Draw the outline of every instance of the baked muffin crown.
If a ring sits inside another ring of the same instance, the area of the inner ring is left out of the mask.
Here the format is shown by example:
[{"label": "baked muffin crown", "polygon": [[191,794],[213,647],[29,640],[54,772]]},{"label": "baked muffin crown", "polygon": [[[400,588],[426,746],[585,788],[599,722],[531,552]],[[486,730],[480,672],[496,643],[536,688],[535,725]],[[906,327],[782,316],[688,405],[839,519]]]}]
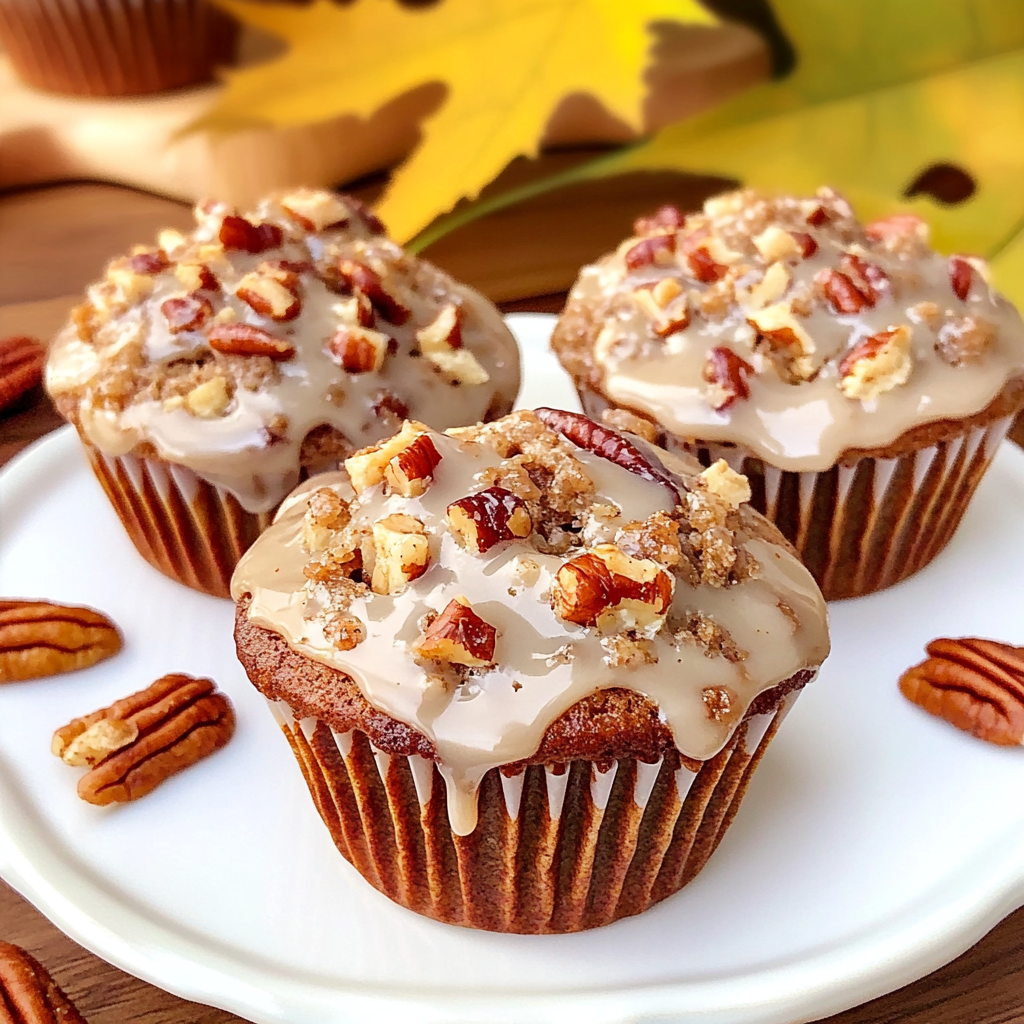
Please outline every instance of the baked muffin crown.
[{"label": "baked muffin crown", "polygon": [[702,211],[685,217],[671,206],[635,223],[635,236],[579,275],[552,344],[576,379],[617,405],[633,408],[679,436],[736,443],[781,469],[827,469],[847,450],[881,448],[922,423],[967,416],[986,408],[1012,379],[1024,375],[1024,324],[1012,306],[990,288],[986,264],[973,256],[941,256],[930,248],[926,224],[914,215],[900,215],[862,226],[844,199],[827,188],[810,198],[767,197],[746,189],[709,199]]},{"label": "baked muffin crown", "polygon": [[298,480],[300,468],[316,468],[394,431],[409,414],[442,427],[508,411],[518,389],[518,354],[514,340],[491,303],[431,265],[407,254],[385,236],[382,225],[358,200],[319,190],[300,189],[264,200],[244,216],[224,203],[204,202],[195,208],[196,228],[188,237],[176,231],[161,231],[157,243],[112,261],[56,340],[47,367],[47,385],[62,412],[90,442],[108,455],[153,455],[187,467],[233,493],[250,512],[272,508]]},{"label": "baked muffin crown", "polygon": [[345,471],[310,480],[284,503],[275,523],[241,560],[231,587],[251,623],[283,636],[294,651],[348,674],[373,706],[427,738],[449,785],[453,826],[473,831],[473,792],[487,770],[533,756],[551,723],[589,694],[616,687],[642,694],[656,703],[682,755],[703,761],[721,748],[758,694],[820,664],[829,648],[821,593],[776,530],[741,502],[749,493],[744,479],[720,464],[706,471],[576,414],[541,409],[442,434],[408,421],[398,435],[347,460]]}]

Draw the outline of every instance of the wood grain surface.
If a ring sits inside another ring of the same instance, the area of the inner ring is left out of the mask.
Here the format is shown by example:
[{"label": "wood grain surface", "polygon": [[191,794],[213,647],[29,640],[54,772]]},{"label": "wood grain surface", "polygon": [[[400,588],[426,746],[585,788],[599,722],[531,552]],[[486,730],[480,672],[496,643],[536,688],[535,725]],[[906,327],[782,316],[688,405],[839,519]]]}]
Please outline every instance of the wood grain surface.
[{"label": "wood grain surface", "polygon": [[[451,272],[479,286],[509,309],[557,311],[578,266],[614,245],[625,234],[633,216],[670,199],[694,206],[720,183],[666,174],[617,179],[549,196],[485,220],[438,244],[428,255]],[[134,243],[149,240],[160,226],[189,224],[189,210],[176,203],[112,186],[83,183],[0,195],[0,335],[23,332],[49,336],[85,285],[97,275],[106,259]],[[827,1019],[828,1024],[1024,1024],[1024,912],[1013,913],[970,951],[931,975],[899,991]],[[45,964],[91,1024],[226,1024],[240,1019],[220,1010],[188,1003],[121,972],[75,944],[0,881],[0,939],[23,945]],[[40,388],[0,416],[0,465],[61,422]],[[550,158],[550,170],[580,156],[570,154]]]}]

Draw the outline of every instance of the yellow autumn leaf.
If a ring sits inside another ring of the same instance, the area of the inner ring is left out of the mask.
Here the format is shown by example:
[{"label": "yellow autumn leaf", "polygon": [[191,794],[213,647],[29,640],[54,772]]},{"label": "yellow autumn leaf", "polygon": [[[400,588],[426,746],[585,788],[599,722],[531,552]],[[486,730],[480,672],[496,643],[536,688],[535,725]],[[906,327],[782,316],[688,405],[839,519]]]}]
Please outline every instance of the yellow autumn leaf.
[{"label": "yellow autumn leaf", "polygon": [[256,124],[283,126],[315,122],[345,114],[368,118],[394,98],[427,82],[441,81],[448,93],[439,110],[422,122],[422,141],[408,161],[397,170],[378,211],[395,237],[405,240],[464,197],[474,198],[515,156],[535,154],[549,118],[566,94],[590,92],[617,118],[639,130],[645,87],[642,80],[652,39],[649,26],[658,20],[710,24],[715,19],[692,0],[450,0],[425,8],[402,7],[396,0],[361,0],[345,5],[323,0],[307,5],[219,0],[238,19],[283,39],[289,45],[286,54],[261,65],[227,73],[227,89],[194,128],[227,129]]},{"label": "yellow autumn leaf", "polygon": [[[933,242],[939,249],[981,254],[991,259],[998,287],[1024,307],[1024,4],[1019,0],[775,0],[772,6],[797,55],[795,71],[784,79],[758,86],[709,113],[669,126],[647,141],[575,169],[546,184],[534,182],[515,199],[579,181],[643,170],[677,170],[718,175],[771,191],[807,193],[826,183],[846,194],[863,220],[905,210],[916,212],[931,223]],[[973,177],[977,188],[969,200],[956,205],[939,204],[925,194],[907,199],[904,192],[924,170],[939,163],[960,167]],[[435,225],[423,238],[424,244],[484,211],[480,205]],[[497,209],[507,200],[499,195],[485,205]]]}]

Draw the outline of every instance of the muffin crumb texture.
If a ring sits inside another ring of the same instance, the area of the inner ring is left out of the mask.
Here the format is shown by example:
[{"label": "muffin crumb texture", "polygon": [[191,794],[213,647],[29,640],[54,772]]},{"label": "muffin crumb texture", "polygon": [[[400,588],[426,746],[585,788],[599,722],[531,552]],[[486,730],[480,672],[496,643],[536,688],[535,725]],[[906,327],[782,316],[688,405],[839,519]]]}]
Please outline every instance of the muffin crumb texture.
[{"label": "muffin crumb texture", "polygon": [[301,189],[265,200],[244,216],[224,203],[206,201],[195,207],[196,228],[189,236],[173,230],[160,232],[156,245],[139,247],[110,263],[55,342],[47,368],[47,385],[63,415],[77,426],[84,439],[109,456],[157,457],[189,468],[209,482],[225,487],[252,513],[272,508],[298,480],[300,471],[328,467],[361,446],[394,432],[409,415],[440,428],[507,412],[518,387],[517,346],[494,307],[481,296],[388,240],[379,221],[359,201],[324,191]]},{"label": "muffin crumb texture", "polygon": [[513,414],[492,423],[440,433],[409,420],[395,437],[350,455],[343,472],[313,479],[288,498],[276,522],[242,559],[231,588],[252,623],[281,635],[295,651],[351,676],[372,705],[423,735],[449,788],[449,812],[458,835],[474,831],[476,789],[488,770],[534,757],[549,725],[569,708],[601,689],[624,687],[656,701],[682,755],[703,761],[721,749],[757,694],[819,664],[829,649],[823,602],[816,586],[777,532],[743,503],[747,481],[724,465],[708,471],[575,414],[543,410]]},{"label": "muffin crumb texture", "polygon": [[1012,306],[992,290],[985,261],[966,255],[941,256],[930,248],[926,223],[906,213],[861,226],[846,200],[828,188],[810,198],[769,197],[747,189],[709,199],[701,211],[685,216],[670,205],[635,223],[634,234],[611,255],[582,270],[554,336],[555,350],[582,390],[654,422],[678,437],[731,441],[785,470],[823,469],[835,463],[846,450],[883,447],[920,424],[978,413],[997,397],[1008,382],[1024,374],[1024,325]]}]

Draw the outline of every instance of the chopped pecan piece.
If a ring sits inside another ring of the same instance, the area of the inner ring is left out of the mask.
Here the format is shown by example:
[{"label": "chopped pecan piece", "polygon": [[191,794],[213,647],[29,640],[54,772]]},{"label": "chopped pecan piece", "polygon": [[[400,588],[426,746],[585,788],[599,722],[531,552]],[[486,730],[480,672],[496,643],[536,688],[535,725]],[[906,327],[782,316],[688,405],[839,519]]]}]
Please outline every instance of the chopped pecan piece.
[{"label": "chopped pecan piece", "polygon": [[556,574],[552,592],[552,607],[558,618],[585,626],[597,626],[602,632],[613,633],[633,629],[655,633],[662,625],[674,593],[674,583],[670,574],[656,562],[648,559],[633,559],[615,545],[603,544],[564,563]]},{"label": "chopped pecan piece", "polygon": [[[633,291],[633,298],[649,319],[653,332],[657,337],[664,338],[685,329],[690,323],[689,310],[685,302],[670,314],[664,307],[683,291],[673,279],[667,278],[652,287],[642,287]],[[661,288],[665,282],[671,282],[677,289],[675,295],[671,295],[673,288]],[[663,303],[658,295],[659,288],[662,297],[672,296]]]},{"label": "chopped pecan piece", "polygon": [[343,226],[349,218],[349,210],[336,195],[325,190],[307,189],[303,188],[288,194],[281,199],[281,206],[289,215],[307,231],[319,232],[329,228]]},{"label": "chopped pecan piece", "polygon": [[347,258],[341,258],[326,279],[329,286],[344,293],[356,292],[365,295],[376,310],[389,322],[396,325],[403,325],[411,315],[411,311],[386,291],[382,279],[378,273],[366,265]]},{"label": "chopped pecan piece", "polygon": [[825,270],[820,274],[818,279],[826,297],[831,304],[835,312],[843,314],[855,314],[872,305],[856,287],[851,279],[844,273],[833,270]]},{"label": "chopped pecan piece", "polygon": [[1024,648],[979,638],[939,638],[926,645],[927,659],[906,671],[900,678],[899,687],[904,696],[930,713],[983,740],[1000,745],[1020,745],[1024,740]]},{"label": "chopped pecan piece", "polygon": [[661,206],[653,215],[638,218],[634,222],[633,229],[635,235],[640,236],[674,232],[683,226],[685,222],[685,216],[678,208],[670,204]]},{"label": "chopped pecan piece", "polygon": [[950,280],[952,288],[957,297],[962,301],[967,299],[972,283],[972,266],[964,257],[954,255],[950,257],[948,263]]},{"label": "chopped pecan piece", "polygon": [[260,268],[243,276],[236,288],[235,294],[257,313],[279,322],[291,321],[300,314],[302,303],[299,294],[298,276],[295,272],[281,266],[282,261],[261,264]]},{"label": "chopped pecan piece", "polygon": [[840,259],[840,269],[847,276],[864,299],[868,306],[874,306],[889,283],[888,275],[878,266],[852,253],[847,253]]},{"label": "chopped pecan piece", "polygon": [[721,458],[701,473],[699,478],[707,489],[731,507],[736,508],[751,499],[752,491],[747,477],[733,470],[725,460]]},{"label": "chopped pecan piece", "polygon": [[819,247],[817,241],[809,234],[805,232],[792,232],[792,236],[796,241],[799,247],[801,257],[807,259],[814,255],[818,250]]},{"label": "chopped pecan piece", "polygon": [[482,554],[500,542],[528,537],[532,531],[532,521],[524,501],[505,488],[494,486],[461,499],[448,505],[446,512],[447,521],[457,541],[464,547]]},{"label": "chopped pecan piece", "polygon": [[697,246],[687,252],[687,260],[690,271],[694,278],[702,283],[713,283],[724,277],[728,271],[728,266],[715,260],[706,246]]},{"label": "chopped pecan piece", "polygon": [[338,329],[326,344],[326,351],[334,362],[338,363],[346,373],[359,374],[380,371],[388,353],[390,339],[387,334],[357,326],[345,326]]},{"label": "chopped pecan piece", "polygon": [[413,421],[406,421],[399,433],[379,444],[359,450],[345,461],[344,465],[356,492],[361,493],[367,489],[383,482],[386,469],[391,460],[429,429],[424,425]]},{"label": "chopped pecan piece", "polygon": [[869,400],[906,382],[911,372],[912,364],[910,351],[911,331],[909,327],[901,325],[895,328],[875,334],[861,340],[844,358],[839,365],[840,388],[846,397],[864,400]]},{"label": "chopped pecan piece", "polygon": [[0,683],[38,678],[88,667],[117,653],[122,647],[121,633],[108,617],[90,608],[40,601],[18,600],[0,600]]},{"label": "chopped pecan piece", "polygon": [[228,213],[222,220],[218,235],[219,240],[225,249],[243,251],[252,254],[257,254],[281,246],[283,239],[283,233],[280,227],[270,224],[254,224],[242,217]]},{"label": "chopped pecan piece", "polygon": [[209,345],[213,350],[226,354],[248,356],[265,356],[276,361],[290,360],[295,354],[295,348],[291,343],[255,326],[242,323],[216,324],[208,334]]},{"label": "chopped pecan piece", "polygon": [[675,234],[658,234],[644,238],[625,252],[623,259],[627,269],[632,271],[651,265],[668,265],[672,263],[676,247]]},{"label": "chopped pecan piece", "polygon": [[411,582],[425,573],[429,565],[429,547],[424,525],[414,517],[399,513],[384,517],[373,525],[373,536],[375,555],[371,587],[376,594],[392,594],[401,592]]},{"label": "chopped pecan piece", "polygon": [[175,673],[163,676],[146,689],[58,729],[53,736],[52,752],[63,759],[93,765],[78,783],[78,794],[84,801],[99,805],[135,800],[151,792],[159,784],[225,745],[233,734],[235,723],[233,708],[225,695],[217,691],[212,680]]},{"label": "chopped pecan piece", "polygon": [[220,291],[220,283],[209,267],[203,263],[182,262],[175,266],[175,275],[178,279],[190,293],[201,291]]},{"label": "chopped pecan piece", "polygon": [[995,325],[981,316],[957,316],[950,319],[940,327],[935,347],[942,358],[951,365],[958,366],[977,360],[989,349],[995,340],[996,330]]},{"label": "chopped pecan piece", "polygon": [[129,257],[129,264],[132,270],[138,274],[153,275],[158,274],[169,267],[170,263],[165,252],[160,249],[139,252]]},{"label": "chopped pecan piece", "polygon": [[706,394],[707,399],[712,408],[721,411],[729,408],[735,401],[748,399],[750,392],[746,377],[755,373],[753,366],[729,348],[718,346],[709,351],[702,372],[703,379],[711,385]]},{"label": "chopped pecan piece", "polygon": [[0,1020],[14,1024],[86,1024],[85,1020],[41,964],[23,949],[10,943],[0,941]]},{"label": "chopped pecan piece", "polygon": [[209,301],[203,296],[192,294],[191,295],[169,298],[161,304],[161,311],[167,322],[169,331],[174,334],[200,329],[213,314],[213,308]]},{"label": "chopped pecan piece", "polygon": [[421,434],[389,460],[384,471],[384,478],[391,492],[407,497],[417,497],[423,494],[432,480],[434,470],[441,461],[441,456],[429,434]]},{"label": "chopped pecan piece", "polygon": [[4,410],[41,382],[46,358],[46,349],[34,339],[26,336],[11,336],[0,339],[0,411]]},{"label": "chopped pecan piece", "polygon": [[483,667],[493,664],[497,633],[495,628],[480,617],[471,607],[465,597],[458,597],[449,602],[442,612],[430,622],[415,646],[416,653],[423,658],[471,667]]},{"label": "chopped pecan piece", "polygon": [[480,385],[490,380],[489,375],[473,353],[462,347],[461,322],[462,316],[461,309],[452,303],[448,303],[440,311],[434,321],[415,333],[422,355],[454,383],[467,386]]}]

